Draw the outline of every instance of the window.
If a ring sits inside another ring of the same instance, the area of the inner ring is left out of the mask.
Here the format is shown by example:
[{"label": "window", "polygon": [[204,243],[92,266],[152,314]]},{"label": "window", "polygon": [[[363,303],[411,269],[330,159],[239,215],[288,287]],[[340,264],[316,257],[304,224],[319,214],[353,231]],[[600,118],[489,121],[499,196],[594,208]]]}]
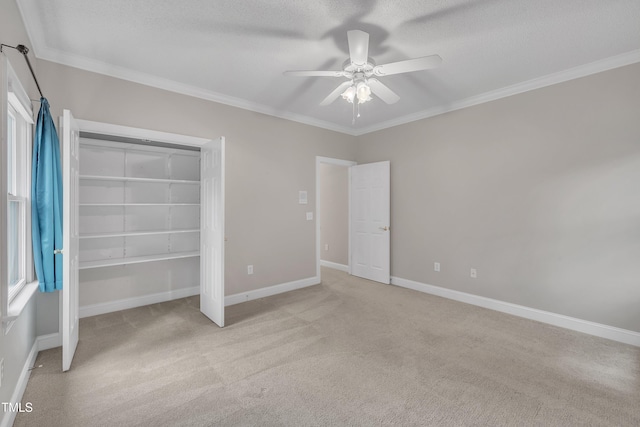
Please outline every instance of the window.
[{"label": "window", "polygon": [[29,190],[28,186],[29,176],[28,166],[29,162],[27,158],[28,148],[31,144],[31,124],[18,111],[15,107],[16,98],[10,95],[8,104],[7,131],[7,216],[7,250],[8,262],[7,266],[8,282],[8,303],[22,290],[27,281],[26,262],[27,255],[26,222],[26,207],[29,201]]},{"label": "window", "polygon": [[31,209],[30,209],[32,134],[33,119],[30,101],[6,58],[0,56],[0,81],[4,83],[0,88],[1,99],[3,104],[1,126],[3,147],[0,153],[0,186],[1,210],[0,233],[3,247],[0,269],[2,288],[2,312],[4,323],[9,322],[19,315],[37,286],[37,282],[32,282],[34,278],[31,238]]}]

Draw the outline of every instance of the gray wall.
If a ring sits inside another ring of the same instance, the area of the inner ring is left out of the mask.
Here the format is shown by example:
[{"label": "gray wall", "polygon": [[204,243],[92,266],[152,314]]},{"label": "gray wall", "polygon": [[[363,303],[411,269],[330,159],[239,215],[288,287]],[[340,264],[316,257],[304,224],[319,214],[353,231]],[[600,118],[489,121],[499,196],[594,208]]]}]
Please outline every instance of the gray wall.
[{"label": "gray wall", "polygon": [[[392,246],[392,276],[500,300],[640,332],[640,226],[640,64],[636,64],[358,137],[358,163],[391,160]],[[478,279],[470,279],[470,267],[478,268]],[[434,261],[441,262],[441,273],[433,272]]]},{"label": "gray wall", "polygon": [[[640,262],[640,193],[640,63],[356,138],[43,61],[32,59],[55,116],[65,107],[83,119],[203,137],[227,136],[226,282],[227,295],[315,275],[315,222],[305,221],[304,213],[315,209],[315,155],[366,162],[392,160],[392,275],[640,332]],[[0,393],[1,400],[7,401],[36,336],[58,330],[58,294],[38,294],[7,336],[0,336],[0,357],[5,358],[5,377]],[[30,44],[14,0],[0,0],[0,42]],[[37,97],[30,75],[19,53],[7,53],[31,96]],[[298,190],[308,190],[310,205],[297,205]],[[469,267],[478,268],[478,279],[469,279]],[[433,272],[432,261],[442,262],[442,272]],[[246,264],[254,264],[255,275],[246,276]]]},{"label": "gray wall", "polygon": [[[18,379],[27,360],[30,351],[34,344],[36,337],[36,300],[32,299],[6,335],[0,331],[0,359],[4,359],[4,376],[0,390],[0,402],[9,402],[17,384]],[[0,0],[0,42],[13,46],[20,44],[29,45],[29,40],[17,7],[13,0]],[[12,49],[5,48],[2,53],[7,56],[18,77],[26,91],[32,98],[36,98],[37,94],[31,75],[28,70],[26,63],[21,54]],[[1,286],[7,286],[7,279],[6,274],[1,274],[0,279]],[[0,135],[8,135],[3,123],[0,127]],[[7,414],[0,412],[0,422]],[[5,179],[5,170],[2,166],[2,179]],[[31,62],[35,61],[33,55],[29,54]],[[36,111],[40,105],[36,103]],[[3,237],[2,244],[6,244]]]},{"label": "gray wall", "polygon": [[[348,215],[349,211],[348,190],[348,167],[326,163],[320,163],[319,173],[320,177],[320,202],[321,252],[320,250],[322,260],[344,265],[348,265]],[[329,249],[324,249],[327,244]]]},{"label": "gray wall", "polygon": [[[62,109],[70,109],[76,118],[107,123],[208,138],[226,136],[226,248],[225,275],[226,295],[234,294],[315,276],[316,271],[315,222],[306,220],[306,211],[315,211],[315,157],[319,156],[355,159],[356,141],[350,136],[162,90],[45,61],[38,61],[41,86],[49,99],[54,117],[61,114]],[[307,190],[309,205],[298,205],[299,190]],[[50,304],[45,316],[57,316],[57,306]],[[247,275],[248,264],[254,265],[254,275]],[[53,322],[52,317],[44,324]]]}]

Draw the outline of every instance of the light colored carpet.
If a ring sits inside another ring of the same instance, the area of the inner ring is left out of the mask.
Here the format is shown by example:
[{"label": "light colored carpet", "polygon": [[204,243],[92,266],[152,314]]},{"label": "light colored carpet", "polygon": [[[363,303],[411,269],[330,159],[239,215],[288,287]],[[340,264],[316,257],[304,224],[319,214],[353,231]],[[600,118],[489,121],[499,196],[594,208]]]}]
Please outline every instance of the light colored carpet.
[{"label": "light colored carpet", "polygon": [[323,284],[227,308],[227,327],[220,329],[199,313],[197,296],[80,320],[80,343],[70,372],[61,373],[61,349],[40,352],[30,380],[22,403],[32,402],[34,412],[18,414],[15,426],[223,426],[428,425],[552,426],[585,425],[640,426],[640,349],[626,345],[401,288],[362,280],[334,270],[322,269]]}]

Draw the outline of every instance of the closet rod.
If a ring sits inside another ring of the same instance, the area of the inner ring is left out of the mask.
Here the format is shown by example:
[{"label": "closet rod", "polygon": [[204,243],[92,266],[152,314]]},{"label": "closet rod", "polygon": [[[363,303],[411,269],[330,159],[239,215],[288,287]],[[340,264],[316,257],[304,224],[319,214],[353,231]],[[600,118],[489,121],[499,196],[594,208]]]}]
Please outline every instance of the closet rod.
[{"label": "closet rod", "polygon": [[27,55],[29,50],[26,46],[22,45],[12,46],[4,44],[0,44],[0,53],[3,47],[7,47],[18,50],[19,52],[23,54],[30,71],[36,84],[38,90],[42,98],[44,97],[34,71]]}]

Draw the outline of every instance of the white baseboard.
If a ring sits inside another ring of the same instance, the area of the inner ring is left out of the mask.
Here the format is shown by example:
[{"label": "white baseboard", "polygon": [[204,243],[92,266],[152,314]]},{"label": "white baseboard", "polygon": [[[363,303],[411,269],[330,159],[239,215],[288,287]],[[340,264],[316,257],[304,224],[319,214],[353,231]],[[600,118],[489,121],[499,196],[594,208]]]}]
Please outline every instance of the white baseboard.
[{"label": "white baseboard", "polygon": [[196,286],[159,293],[107,302],[83,306],[79,307],[80,318],[88,317],[147,305],[159,303],[200,294],[200,287]]},{"label": "white baseboard", "polygon": [[[9,402],[14,403],[21,402],[30,376],[31,369],[35,364],[36,359],[39,352],[45,350],[61,346],[61,339],[60,334],[56,332],[56,333],[40,336],[37,337],[27,357],[13,393]],[[2,411],[2,418],[0,421],[0,427],[8,427],[13,425],[17,412]]]},{"label": "white baseboard", "polygon": [[[27,385],[30,374],[30,369],[34,364],[39,350],[38,347],[38,340],[36,339],[28,355],[24,364],[13,393],[9,402],[14,404],[22,401],[22,398]],[[5,411],[4,410],[0,413],[2,416],[0,423],[0,427],[9,427],[13,425],[17,412]]]},{"label": "white baseboard", "polygon": [[[143,306],[196,295],[200,293],[200,287],[191,287],[182,289],[166,292],[125,299],[90,305],[79,307],[80,318],[88,317]],[[225,297],[225,306],[232,305],[256,299],[270,296],[309,286],[315,285],[320,283],[320,278],[315,276],[308,278],[271,286],[251,291],[230,295]],[[47,340],[44,345],[48,345]]]},{"label": "white baseboard", "polygon": [[61,336],[59,332],[46,335],[38,336],[36,340],[38,351],[42,351],[62,346]]},{"label": "white baseboard", "polygon": [[304,279],[271,286],[251,291],[230,295],[225,297],[225,306],[235,305],[244,302],[266,297],[306,287],[318,284],[321,282],[320,278],[316,276]]},{"label": "white baseboard", "polygon": [[392,277],[390,282],[394,285],[454,300],[494,310],[576,331],[616,341],[640,347],[640,333],[571,317],[488,298],[409,280],[397,277]]},{"label": "white baseboard", "polygon": [[329,261],[321,260],[319,265],[326,267],[342,271],[348,273],[349,271],[349,266],[347,265],[337,263]]}]

